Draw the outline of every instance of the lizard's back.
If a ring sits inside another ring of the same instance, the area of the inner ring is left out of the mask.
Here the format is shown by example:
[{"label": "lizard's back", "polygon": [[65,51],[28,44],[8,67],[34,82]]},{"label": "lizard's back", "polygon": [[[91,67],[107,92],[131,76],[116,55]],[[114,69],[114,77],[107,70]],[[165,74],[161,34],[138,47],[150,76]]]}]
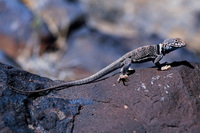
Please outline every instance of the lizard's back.
[{"label": "lizard's back", "polygon": [[132,59],[132,62],[136,62],[136,63],[149,61],[153,60],[157,55],[158,51],[157,45],[149,45],[141,47],[140,47],[130,52],[131,53],[130,56],[131,54],[130,58]]}]

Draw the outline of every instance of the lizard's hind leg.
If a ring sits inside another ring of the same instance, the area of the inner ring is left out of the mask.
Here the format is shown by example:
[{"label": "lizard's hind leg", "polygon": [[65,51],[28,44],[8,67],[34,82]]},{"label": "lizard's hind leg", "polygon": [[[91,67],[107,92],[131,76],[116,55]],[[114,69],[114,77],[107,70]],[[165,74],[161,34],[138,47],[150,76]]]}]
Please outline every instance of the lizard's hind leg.
[{"label": "lizard's hind leg", "polygon": [[117,81],[118,81],[119,84],[122,80],[123,83],[128,81],[128,76],[127,72],[131,71],[134,69],[130,68],[131,64],[131,60],[132,59],[128,58],[124,61],[124,64],[122,68],[121,69],[121,73],[122,73],[119,77]]}]

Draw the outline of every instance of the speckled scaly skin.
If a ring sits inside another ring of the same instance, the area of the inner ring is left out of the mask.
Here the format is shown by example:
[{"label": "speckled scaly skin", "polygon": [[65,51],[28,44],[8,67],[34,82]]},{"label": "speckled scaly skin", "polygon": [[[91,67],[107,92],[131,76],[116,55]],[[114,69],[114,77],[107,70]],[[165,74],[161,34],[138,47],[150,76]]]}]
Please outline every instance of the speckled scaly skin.
[{"label": "speckled scaly skin", "polygon": [[170,68],[170,66],[166,66],[162,68],[159,62],[163,57],[166,54],[179,48],[185,47],[187,45],[179,38],[170,38],[165,40],[161,43],[157,45],[149,45],[141,47],[138,48],[127,53],[117,60],[101,70],[93,75],[90,76],[86,78],[74,81],[67,81],[58,85],[57,85],[47,88],[39,90],[32,91],[28,91],[20,90],[11,86],[8,83],[8,86],[17,91],[27,93],[36,93],[40,92],[54,89],[59,88],[66,88],[72,86],[80,85],[89,83],[96,80],[113,71],[119,68],[121,68],[121,73],[122,73],[118,79],[118,82],[123,81],[124,81],[128,78],[127,71],[130,69],[131,63],[140,63],[149,61],[153,61],[154,64],[161,70],[165,70],[169,68]]}]

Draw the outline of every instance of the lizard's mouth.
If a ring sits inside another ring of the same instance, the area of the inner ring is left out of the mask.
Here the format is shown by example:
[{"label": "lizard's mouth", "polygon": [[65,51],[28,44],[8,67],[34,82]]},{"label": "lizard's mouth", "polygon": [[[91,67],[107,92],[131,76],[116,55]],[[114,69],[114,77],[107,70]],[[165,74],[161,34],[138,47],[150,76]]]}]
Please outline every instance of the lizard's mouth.
[{"label": "lizard's mouth", "polygon": [[176,45],[174,46],[178,48],[181,47],[185,47],[187,44],[183,42],[181,43],[174,44]]},{"label": "lizard's mouth", "polygon": [[182,47],[184,47],[188,44],[184,43],[183,42]]}]

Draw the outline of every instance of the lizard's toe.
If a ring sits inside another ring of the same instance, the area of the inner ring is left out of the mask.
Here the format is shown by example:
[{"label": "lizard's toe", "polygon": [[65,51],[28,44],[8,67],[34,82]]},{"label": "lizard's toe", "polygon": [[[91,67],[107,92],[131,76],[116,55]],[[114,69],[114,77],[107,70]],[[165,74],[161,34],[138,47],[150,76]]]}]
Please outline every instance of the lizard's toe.
[{"label": "lizard's toe", "polygon": [[161,67],[161,71],[164,71],[170,69],[172,67],[170,65],[166,65],[166,66]]}]

